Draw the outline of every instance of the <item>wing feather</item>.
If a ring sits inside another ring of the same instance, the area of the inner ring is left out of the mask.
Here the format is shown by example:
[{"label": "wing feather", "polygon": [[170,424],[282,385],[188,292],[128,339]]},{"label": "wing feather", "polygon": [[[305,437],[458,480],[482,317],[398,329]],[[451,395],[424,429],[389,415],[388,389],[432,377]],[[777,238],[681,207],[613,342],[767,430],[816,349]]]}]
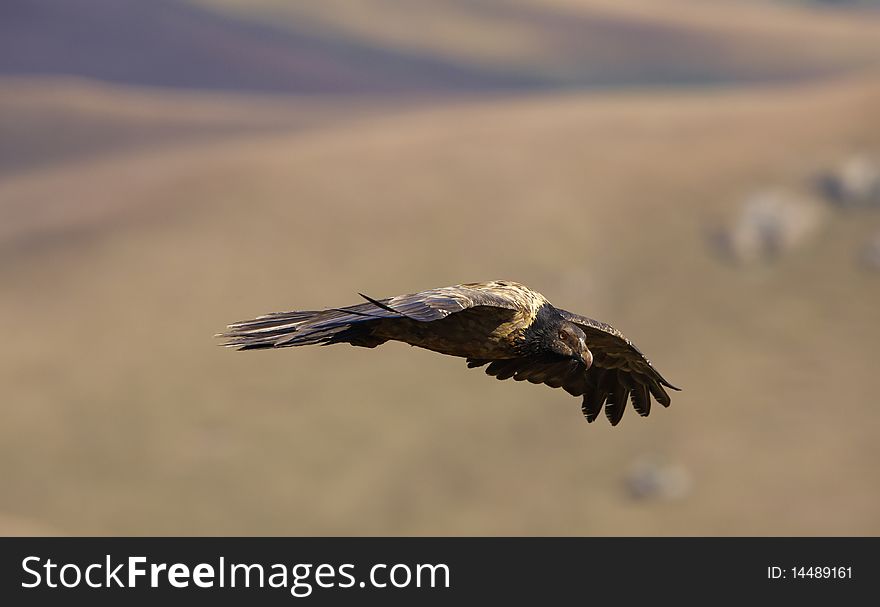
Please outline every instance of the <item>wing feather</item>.
[{"label": "wing feather", "polygon": [[514,376],[518,370],[528,363],[524,359],[517,358],[513,359],[506,359],[493,361],[486,370],[487,374],[495,377],[500,380],[508,379]]},{"label": "wing feather", "polygon": [[648,388],[643,384],[638,384],[633,388],[631,397],[634,409],[636,410],[639,415],[645,417],[649,415],[651,406],[650,394]]},{"label": "wing feather", "polygon": [[612,426],[616,426],[620,421],[625,411],[629,393],[629,390],[623,381],[620,380],[621,371],[612,371],[612,374],[616,376],[612,384],[612,392],[605,407],[605,414]]}]

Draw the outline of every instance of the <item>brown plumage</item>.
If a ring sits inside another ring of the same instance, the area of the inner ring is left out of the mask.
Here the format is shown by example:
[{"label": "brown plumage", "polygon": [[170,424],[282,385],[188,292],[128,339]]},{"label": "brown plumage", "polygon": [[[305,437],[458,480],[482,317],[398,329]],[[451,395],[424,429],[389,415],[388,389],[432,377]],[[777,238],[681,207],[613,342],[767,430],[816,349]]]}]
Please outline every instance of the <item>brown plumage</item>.
[{"label": "brown plumage", "polygon": [[230,325],[223,345],[243,350],[343,343],[372,348],[392,339],[445,354],[466,358],[469,368],[486,366],[486,373],[500,379],[512,379],[562,388],[574,396],[583,396],[582,411],[588,422],[595,420],[604,406],[606,416],[613,426],[619,422],[630,399],[638,415],[648,416],[652,398],[665,407],[669,406],[670,398],[665,388],[679,390],[665,380],[633,343],[612,326],[552,306],[542,295],[514,281],[493,281],[458,285],[377,300],[362,295],[368,302],[353,306],[316,311],[298,311],[275,313]]}]

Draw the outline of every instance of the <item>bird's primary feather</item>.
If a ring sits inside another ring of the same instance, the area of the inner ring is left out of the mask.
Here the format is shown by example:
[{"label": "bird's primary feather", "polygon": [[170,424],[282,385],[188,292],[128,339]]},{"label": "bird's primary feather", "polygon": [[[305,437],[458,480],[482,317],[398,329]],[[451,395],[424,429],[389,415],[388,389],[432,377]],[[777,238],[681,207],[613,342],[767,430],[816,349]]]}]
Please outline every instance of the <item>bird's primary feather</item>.
[{"label": "bird's primary feather", "polygon": [[556,308],[542,295],[518,283],[505,280],[457,285],[377,300],[362,294],[368,302],[348,307],[322,310],[273,313],[229,325],[224,345],[243,350],[290,347],[303,345],[344,343],[373,348],[392,339],[445,354],[467,358],[468,368],[486,366],[486,373],[501,380],[510,378],[562,388],[571,395],[583,397],[582,411],[588,422],[594,421],[603,408],[612,426],[618,424],[630,399],[638,415],[646,416],[650,413],[652,397],[665,407],[669,406],[670,398],[666,388],[678,390],[661,375],[631,341],[611,325]]}]

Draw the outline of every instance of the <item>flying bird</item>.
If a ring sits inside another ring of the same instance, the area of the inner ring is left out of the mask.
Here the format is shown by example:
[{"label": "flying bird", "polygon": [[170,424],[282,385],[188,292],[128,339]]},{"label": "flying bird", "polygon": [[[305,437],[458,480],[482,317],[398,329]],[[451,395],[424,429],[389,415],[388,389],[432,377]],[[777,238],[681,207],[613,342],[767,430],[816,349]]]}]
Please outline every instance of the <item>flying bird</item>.
[{"label": "flying bird", "polygon": [[665,407],[669,406],[670,398],[665,388],[680,390],[663,378],[636,346],[619,331],[610,325],[554,307],[544,296],[519,283],[508,281],[491,281],[445,287],[377,300],[362,294],[365,303],[348,307],[311,311],[278,312],[229,325],[229,331],[217,336],[227,339],[223,345],[241,350],[279,348],[315,344],[326,345],[343,343],[370,348],[394,340],[448,355],[466,358],[469,369],[486,366],[486,373],[500,380],[512,378],[563,389],[574,396],[582,396],[582,411],[588,422],[594,421],[602,409],[611,425],[619,424],[629,399],[639,416],[650,414],[652,398]]}]

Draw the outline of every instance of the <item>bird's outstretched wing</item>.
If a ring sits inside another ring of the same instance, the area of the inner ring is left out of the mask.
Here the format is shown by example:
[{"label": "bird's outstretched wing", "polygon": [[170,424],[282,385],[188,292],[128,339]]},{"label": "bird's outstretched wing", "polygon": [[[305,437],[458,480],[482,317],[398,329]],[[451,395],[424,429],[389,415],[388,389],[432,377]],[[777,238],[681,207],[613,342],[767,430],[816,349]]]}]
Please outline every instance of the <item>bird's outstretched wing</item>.
[{"label": "bird's outstretched wing", "polygon": [[612,425],[619,423],[629,399],[640,416],[648,416],[652,397],[664,407],[669,407],[670,398],[665,388],[680,390],[663,378],[636,346],[619,331],[610,325],[559,309],[563,318],[579,326],[585,333],[588,346],[593,356],[593,365],[588,369],[576,361],[531,357],[492,361],[469,358],[468,366],[472,368],[487,365],[486,373],[500,379],[512,379],[562,388],[574,396],[583,396],[582,411],[588,422],[592,422],[597,418],[604,405],[606,416]]},{"label": "bird's outstretched wing", "polygon": [[359,305],[315,311],[297,311],[273,313],[229,325],[229,331],[218,336],[226,339],[225,346],[243,349],[274,348],[314,344],[325,344],[347,342],[357,345],[375,345],[361,329],[378,320],[404,318],[420,322],[431,322],[470,308],[483,306],[507,309],[517,312],[524,324],[528,324],[546,300],[539,294],[517,283],[506,281],[481,282],[439,288],[377,300],[361,294],[368,302]]}]

